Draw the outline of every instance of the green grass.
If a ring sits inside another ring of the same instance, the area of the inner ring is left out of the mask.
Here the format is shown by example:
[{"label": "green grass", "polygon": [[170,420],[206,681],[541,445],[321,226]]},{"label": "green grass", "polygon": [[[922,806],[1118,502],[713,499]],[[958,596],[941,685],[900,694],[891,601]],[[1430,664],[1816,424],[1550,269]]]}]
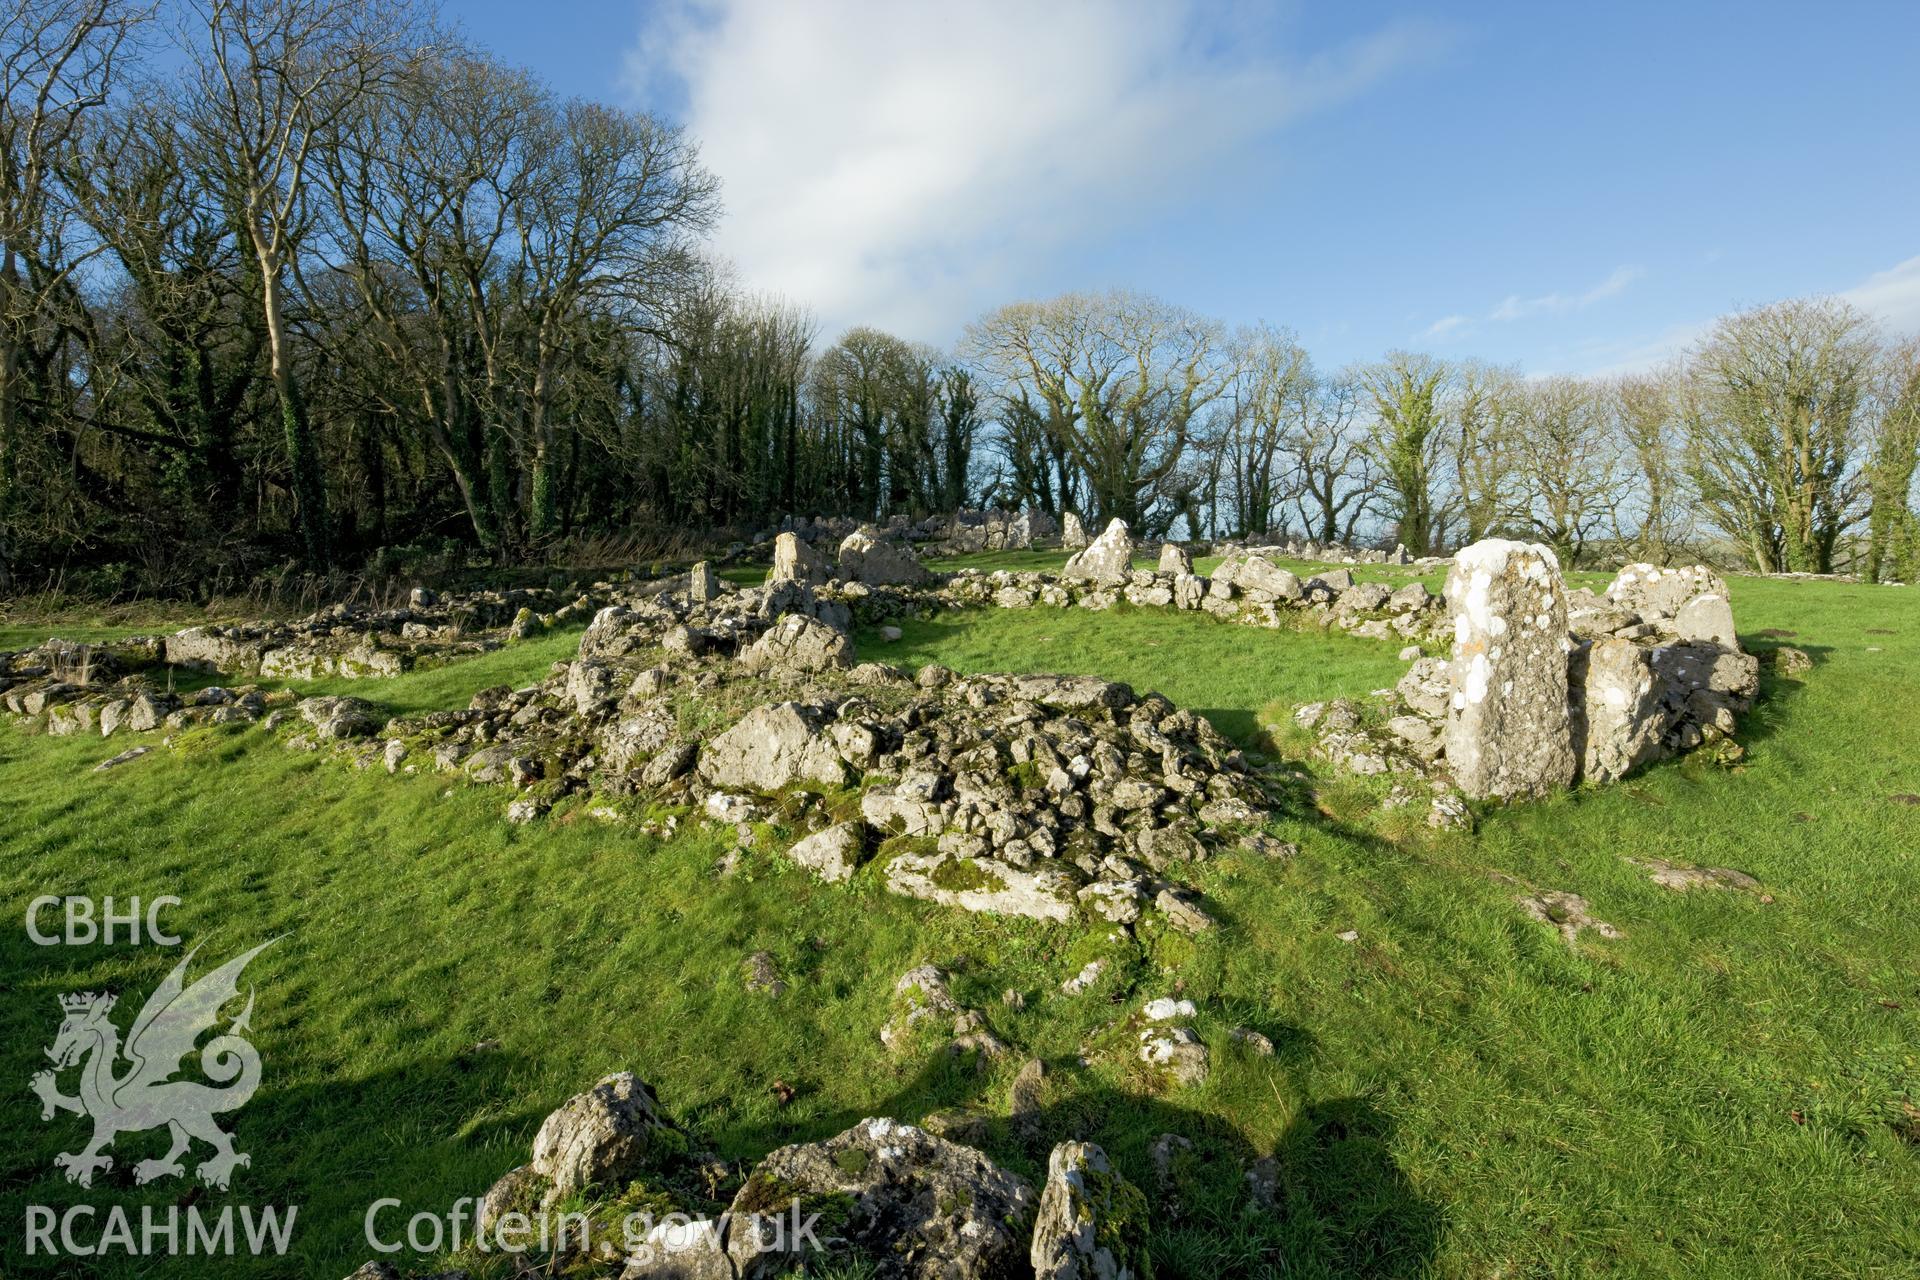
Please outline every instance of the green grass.
[{"label": "green grass", "polygon": [[914,667],[937,661],[963,673],[1033,671],[1099,675],[1128,680],[1141,695],[1152,690],[1207,716],[1225,733],[1243,743],[1254,739],[1258,710],[1282,694],[1296,701],[1316,700],[1389,686],[1405,672],[1396,655],[1404,643],[1366,640],[1316,629],[1264,629],[1224,622],[1205,614],[1122,607],[1100,614],[1044,608],[970,611],[901,621],[902,639],[887,643],[874,628],[857,637],[862,657]]},{"label": "green grass", "polygon": [[108,642],[138,635],[151,635],[166,630],[173,630],[192,624],[192,620],[184,620],[167,627],[112,625],[81,621],[64,623],[42,621],[24,622],[0,622],[0,652],[18,651],[34,647],[50,638],[57,637],[80,643]]},{"label": "green grass", "polygon": [[[867,870],[849,886],[818,885],[759,842],[730,879],[712,870],[733,839],[697,830],[663,843],[570,806],[527,828],[501,821],[507,793],[428,775],[395,777],[284,749],[260,730],[200,732],[106,775],[89,767],[128,743],[0,732],[0,892],[15,924],[1,932],[5,1164],[0,1217],[21,1223],[24,1204],[173,1204],[184,1187],[134,1189],[126,1170],[164,1144],[151,1134],[120,1139],[115,1170],[90,1194],[64,1184],[50,1162],[85,1136],[76,1116],[43,1125],[24,1085],[58,1025],[57,994],[107,987],[141,1000],[179,956],[157,947],[34,948],[18,922],[37,893],[182,897],[165,921],[211,963],[278,936],[249,972],[266,1082],[231,1125],[254,1164],[205,1204],[300,1204],[293,1258],[220,1265],[219,1274],[337,1278],[366,1258],[360,1216],[377,1195],[438,1211],[523,1160],[541,1116],[605,1071],[630,1067],[657,1086],[666,1108],[731,1159],[835,1132],[862,1116],[970,1107],[1003,1117],[1010,1078],[1026,1053],[1050,1064],[1040,1139],[992,1123],[985,1148],[1031,1178],[1060,1137],[1099,1140],[1134,1181],[1153,1188],[1148,1146],[1163,1131],[1192,1138],[1174,1198],[1156,1203],[1153,1248],[1162,1276],[1915,1275],[1920,1266],[1920,1132],[1903,1136],[1904,1105],[1920,1106],[1920,811],[1891,797],[1920,791],[1920,604],[1909,590],[1741,579],[1734,607],[1753,648],[1785,629],[1820,662],[1805,683],[1773,679],[1743,729],[1744,765],[1669,762],[1621,785],[1484,817],[1476,834],[1430,837],[1371,809],[1372,790],[1332,779],[1274,823],[1304,851],[1282,864],[1228,854],[1200,870],[1220,930],[1198,941],[1156,934],[1118,950],[1100,931],[971,917],[884,895]],[[864,657],[974,669],[1089,671],[1167,693],[1247,741],[1286,703],[1377,688],[1399,674],[1393,646],[1307,631],[1259,631],[1198,617],[1035,610],[974,613],[910,624],[897,644],[863,636]],[[878,1043],[894,978],[926,959],[956,966],[955,988],[1018,1052],[980,1072],[930,1050],[895,1058]],[[578,641],[566,632],[390,682],[320,682],[401,712],[460,705],[476,687],[535,681]],[[1198,1003],[1215,1070],[1199,1089],[1162,1089],[1132,1065],[1117,1018],[1175,987]],[[1572,950],[1519,913],[1501,876],[1581,894],[1625,936]],[[1745,869],[1772,896],[1654,888],[1625,855]],[[202,1276],[199,1261],[47,1265],[8,1247],[7,1275]],[[1242,1161],[1276,1156],[1283,1195],[1272,1214],[1243,1208]],[[741,960],[767,949],[791,988],[776,1001],[743,989]],[[1101,953],[1113,961],[1095,992],[1066,999],[1059,982]],[[1253,1059],[1227,1041],[1236,1024],[1266,1032],[1278,1053]],[[769,1091],[776,1078],[799,1089],[783,1110]]]}]

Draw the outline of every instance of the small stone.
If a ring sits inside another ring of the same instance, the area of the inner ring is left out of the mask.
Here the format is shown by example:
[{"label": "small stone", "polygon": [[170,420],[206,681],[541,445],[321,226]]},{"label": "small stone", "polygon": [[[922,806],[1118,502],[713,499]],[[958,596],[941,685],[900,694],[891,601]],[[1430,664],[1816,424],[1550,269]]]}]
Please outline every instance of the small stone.
[{"label": "small stone", "polygon": [[1077,975],[1063,982],[1061,989],[1065,994],[1076,995],[1086,991],[1098,981],[1105,967],[1105,961],[1096,959],[1088,962]]},{"label": "small stone", "polygon": [[1772,659],[1775,670],[1783,675],[1798,676],[1813,670],[1814,661],[1808,653],[1801,649],[1788,646],[1780,646],[1772,651]]},{"label": "small stone", "polygon": [[1180,1155],[1192,1152],[1193,1142],[1182,1135],[1168,1132],[1158,1135],[1150,1147],[1149,1156],[1154,1172],[1157,1186],[1163,1198],[1171,1193],[1177,1182],[1176,1161]]},{"label": "small stone", "polygon": [[1463,791],[1476,799],[1536,797],[1571,785],[1577,770],[1568,710],[1567,601],[1557,558],[1547,546],[1488,538],[1458,551],[1446,583],[1445,596],[1455,630],[1445,742],[1448,766]]},{"label": "small stone", "polygon": [[1555,927],[1569,947],[1577,946],[1579,932],[1592,929],[1604,938],[1617,938],[1622,935],[1614,926],[1593,916],[1588,902],[1578,894],[1561,891],[1547,891],[1521,896],[1518,901],[1523,911],[1535,920]]},{"label": "small stone", "polygon": [[811,585],[825,582],[830,575],[827,568],[809,545],[791,532],[781,532],[775,539],[772,565],[767,581],[768,585],[784,582],[797,582]]},{"label": "small stone", "polygon": [[1649,877],[1656,885],[1678,892],[1684,892],[1696,888],[1716,888],[1758,891],[1761,885],[1755,878],[1743,872],[1727,868],[1680,866],[1657,857],[1643,860],[1630,860],[1649,872]]},{"label": "small stone", "polygon": [[1043,1106],[1045,1067],[1041,1059],[1031,1059],[1023,1065],[1010,1087],[1009,1100],[1009,1116],[1023,1132],[1031,1133],[1037,1130]]},{"label": "small stone", "polygon": [[709,562],[703,560],[695,564],[689,574],[688,599],[696,603],[710,603],[718,598],[722,590],[721,582]]},{"label": "small stone", "polygon": [[640,1171],[659,1131],[674,1127],[660,1112],[652,1088],[628,1072],[605,1076],[591,1089],[570,1099],[545,1119],[534,1140],[530,1169],[546,1179],[550,1187],[547,1204],[591,1186],[620,1186]]},{"label": "small stone", "polygon": [[1167,1021],[1179,1017],[1193,1017],[1196,1013],[1196,1007],[1191,1000],[1177,1000],[1167,997],[1161,997],[1148,1002],[1143,1008],[1143,1015],[1150,1021]]},{"label": "small stone", "polygon": [[99,772],[110,770],[121,766],[150,753],[153,748],[146,746],[139,746],[124,751],[94,766],[92,771]]},{"label": "small stone", "polygon": [[1190,933],[1200,933],[1213,928],[1215,924],[1213,918],[1194,903],[1189,895],[1171,888],[1160,890],[1155,899],[1155,905],[1167,917],[1168,923],[1181,932]]},{"label": "small stone", "polygon": [[1435,795],[1432,801],[1427,820],[1428,826],[1437,829],[1467,829],[1472,824],[1471,812],[1464,798],[1457,793],[1448,791]]},{"label": "small stone", "polygon": [[1257,1207],[1270,1211],[1278,1207],[1280,1196],[1280,1180],[1278,1163],[1273,1157],[1263,1157],[1250,1163],[1245,1176],[1250,1198]]},{"label": "small stone", "polygon": [[780,976],[771,953],[761,950],[753,953],[743,962],[745,971],[744,984],[748,991],[776,998],[784,994],[789,987]]},{"label": "small stone", "polygon": [[1253,832],[1242,836],[1238,846],[1247,852],[1270,859],[1287,859],[1297,857],[1300,853],[1300,847],[1296,842],[1282,840],[1262,832]]},{"label": "small stone", "polygon": [[1115,517],[1101,535],[1083,550],[1070,557],[1062,571],[1063,578],[1088,582],[1097,586],[1126,586],[1131,579],[1134,544],[1127,523]]},{"label": "small stone", "polygon": [[1176,1082],[1186,1085],[1203,1083],[1209,1075],[1209,1054],[1206,1046],[1189,1028],[1181,1026],[1148,1028],[1140,1033],[1139,1059],[1147,1064],[1166,1067]]},{"label": "small stone", "polygon": [[838,549],[839,577],[871,586],[886,585],[918,585],[927,581],[931,575],[907,549],[877,538],[864,531],[855,531],[842,541]]},{"label": "small stone", "polygon": [[1246,1048],[1250,1052],[1257,1056],[1264,1057],[1274,1057],[1275,1049],[1270,1038],[1260,1032],[1244,1027],[1235,1027],[1229,1033],[1230,1039]]},{"label": "small stone", "polygon": [[789,856],[796,862],[812,871],[824,882],[842,882],[850,879],[859,866],[863,855],[865,840],[865,825],[862,821],[853,820],[835,824],[796,843],[789,851]]}]

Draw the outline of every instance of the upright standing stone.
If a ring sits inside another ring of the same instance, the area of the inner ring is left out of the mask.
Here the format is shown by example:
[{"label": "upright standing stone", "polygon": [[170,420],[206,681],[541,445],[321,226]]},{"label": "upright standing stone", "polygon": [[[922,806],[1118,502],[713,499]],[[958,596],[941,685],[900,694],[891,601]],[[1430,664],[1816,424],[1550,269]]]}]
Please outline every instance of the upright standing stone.
[{"label": "upright standing stone", "polygon": [[772,567],[767,580],[768,586],[783,582],[811,584],[825,581],[827,576],[826,568],[810,546],[792,532],[782,532],[775,539]]},{"label": "upright standing stone", "polygon": [[1072,512],[1066,512],[1063,519],[1062,548],[1075,551],[1085,548],[1088,544],[1089,539],[1079,516]]},{"label": "upright standing stone", "polygon": [[1150,1208],[1143,1193],[1114,1169],[1102,1147],[1091,1143],[1062,1142],[1053,1149],[1030,1246],[1029,1259],[1036,1280],[1136,1280],[1147,1273],[1145,1230]]},{"label": "upright standing stone", "polygon": [[1572,697],[1571,722],[1583,778],[1591,783],[1617,780],[1660,754],[1673,718],[1662,681],[1657,677],[1652,661],[1653,650],[1618,637],[1603,637],[1576,650],[1568,667]]},{"label": "upright standing stone", "polygon": [[1444,590],[1455,633],[1450,670],[1451,697],[1446,727],[1446,759],[1465,794],[1478,799],[1538,796],[1572,784],[1576,770],[1568,708],[1568,634],[1566,597],[1556,556],[1544,546],[1490,538],[1457,553]]},{"label": "upright standing stone", "polygon": [[708,603],[718,598],[721,588],[718,580],[709,563],[703,560],[695,564],[690,573],[688,595],[690,600],[697,603]]},{"label": "upright standing stone", "polygon": [[1034,535],[1030,515],[1027,511],[1006,517],[1003,547],[1008,550],[1026,550],[1031,548]]},{"label": "upright standing stone", "polygon": [[1125,586],[1130,578],[1134,546],[1128,525],[1122,519],[1114,518],[1103,533],[1083,550],[1070,557],[1063,570],[1062,577],[1089,581],[1099,585]]},{"label": "upright standing stone", "polygon": [[1193,574],[1193,562],[1191,554],[1185,547],[1173,542],[1167,542],[1162,545],[1159,557],[1158,572],[1169,574]]}]

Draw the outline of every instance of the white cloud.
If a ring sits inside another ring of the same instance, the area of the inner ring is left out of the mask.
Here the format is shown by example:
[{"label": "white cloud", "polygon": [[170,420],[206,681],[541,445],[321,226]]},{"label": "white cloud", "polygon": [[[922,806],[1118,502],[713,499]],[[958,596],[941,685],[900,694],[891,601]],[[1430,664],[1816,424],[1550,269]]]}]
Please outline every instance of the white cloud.
[{"label": "white cloud", "polygon": [[1599,302],[1619,295],[1645,272],[1635,265],[1616,268],[1606,279],[1585,292],[1572,295],[1556,292],[1530,298],[1511,295],[1491,312],[1490,319],[1497,321],[1512,321],[1542,314],[1551,314],[1582,310]]},{"label": "white cloud", "polygon": [[[1641,372],[1678,357],[1706,337],[1715,323],[1710,319],[1672,325],[1659,334],[1590,345],[1568,362],[1581,372],[1599,376]],[[1890,333],[1898,335],[1920,333],[1920,255],[1873,274],[1837,295],[1882,323]]]},{"label": "white cloud", "polygon": [[1914,256],[1892,267],[1869,276],[1864,282],[1843,292],[1840,296],[1878,319],[1893,332],[1903,334],[1920,332],[1920,256]]},{"label": "white cloud", "polygon": [[1394,25],[1351,45],[1296,59],[1258,51],[1275,45],[1258,5],[1203,10],[1198,1],[1096,0],[1053,4],[990,0],[964,6],[825,0],[799,5],[773,0],[673,0],[650,22],[628,66],[636,85],[652,89],[666,79],[685,90],[684,119],[722,185],[726,214],[716,242],[749,282],[815,308],[830,334],[845,323],[872,322],[916,338],[943,339],[984,307],[1022,295],[1061,253],[1188,202],[1233,199],[1227,163],[1246,164],[1249,146],[1305,114],[1358,94],[1441,43],[1432,28]]},{"label": "white cloud", "polygon": [[[1622,265],[1597,284],[1583,292],[1571,294],[1557,292],[1526,298],[1516,294],[1508,296],[1485,317],[1488,322],[1505,323],[1543,315],[1582,311],[1597,303],[1620,295],[1636,280],[1645,274],[1643,267]],[[1444,316],[1430,325],[1414,338],[1415,342],[1438,342],[1459,341],[1476,333],[1475,320],[1468,315],[1456,313]]]},{"label": "white cloud", "polygon": [[1472,321],[1470,317],[1460,314],[1452,314],[1443,317],[1430,325],[1417,336],[1416,341],[1435,341],[1464,336],[1472,328]]}]

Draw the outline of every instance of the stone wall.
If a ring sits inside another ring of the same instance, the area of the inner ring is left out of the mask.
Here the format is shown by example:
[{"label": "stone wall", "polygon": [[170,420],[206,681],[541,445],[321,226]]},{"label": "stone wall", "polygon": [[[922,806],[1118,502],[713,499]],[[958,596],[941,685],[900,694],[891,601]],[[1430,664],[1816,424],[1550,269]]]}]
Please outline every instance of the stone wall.
[{"label": "stone wall", "polygon": [[1047,513],[1029,508],[1018,511],[999,509],[964,509],[915,519],[899,514],[880,522],[867,522],[848,517],[790,516],[782,519],[778,526],[758,532],[754,538],[755,548],[768,549],[780,534],[792,534],[802,542],[818,545],[837,545],[849,535],[861,531],[876,539],[911,545],[925,555],[953,556],[1012,550],[1026,550],[1040,544],[1051,544],[1061,535],[1058,521]]},{"label": "stone wall", "polygon": [[[1542,795],[1578,782],[1609,783],[1654,760],[1709,744],[1734,759],[1740,750],[1731,737],[1759,689],[1759,660],[1739,647],[1725,582],[1701,565],[1672,570],[1629,564],[1604,593],[1566,590],[1556,559],[1544,546],[1492,540],[1468,547],[1457,555],[1444,593],[1452,632],[1449,659],[1419,655],[1395,689],[1368,700],[1344,699],[1300,709],[1300,722],[1318,735],[1321,753],[1354,773],[1442,778],[1473,799],[1508,800]],[[1790,666],[1808,665],[1798,650],[1780,650]]]},{"label": "stone wall", "polygon": [[[607,767],[649,788],[695,778],[689,800],[704,808],[728,783],[702,755],[713,743],[678,736],[669,687],[724,705],[739,681],[742,713],[784,689],[802,726],[837,723],[848,686],[924,699],[935,689],[873,664],[854,665],[850,637],[855,624],[964,608],[1166,608],[1267,628],[1309,622],[1373,639],[1404,641],[1410,669],[1392,691],[1299,709],[1325,757],[1353,773],[1401,775],[1431,783],[1436,822],[1465,814],[1449,794],[1499,801],[1540,795],[1580,780],[1607,782],[1661,756],[1708,744],[1737,752],[1729,738],[1758,689],[1758,661],[1739,649],[1724,583],[1707,570],[1628,566],[1605,592],[1567,592],[1550,550],[1494,541],[1465,549],[1452,565],[1444,601],[1421,584],[1357,583],[1344,567],[1302,578],[1257,551],[1237,550],[1207,577],[1176,553],[1154,570],[1133,569],[1130,531],[1116,520],[1059,574],[1003,571],[930,574],[905,545],[855,529],[838,546],[836,565],[792,531],[779,535],[767,585],[738,590],[701,565],[678,578],[603,588],[620,602],[597,611],[573,662],[540,691],[490,691],[466,713],[392,731],[406,759],[408,737],[434,738],[433,763],[485,781],[559,780],[564,789]],[[442,602],[423,592],[407,610],[371,614],[335,609],[299,623],[195,629],[100,656],[90,675],[75,679],[70,649],[0,656],[0,695],[15,714],[42,718],[51,732],[111,732],[271,718],[278,705],[324,740],[361,733],[362,712],[338,699],[299,704],[248,684],[172,696],[139,669],[163,659],[248,676],[338,670],[351,663],[379,673],[491,646],[542,622],[521,592]],[[934,876],[954,859],[1001,859],[1003,839],[1015,842],[1008,867],[970,867],[1003,884],[1026,883],[1032,809],[1009,808],[1010,819],[979,817],[995,835],[976,847],[971,817],[949,830],[951,795],[936,788],[905,801],[883,796],[868,826],[883,832],[893,818],[944,842],[945,863],[903,864],[894,887],[948,900],[972,894]],[[1043,697],[1036,676],[1023,685],[961,680],[935,700],[952,712],[1023,701],[1064,711],[1065,684]],[[1046,769],[1075,755],[1057,733],[998,765]],[[653,708],[605,730],[594,720],[622,691]],[[1136,722],[1130,690],[1100,713],[1121,729]],[[582,614],[596,597],[586,592],[557,607],[547,620]],[[1107,821],[1128,854],[1141,855],[1132,825]],[[1021,722],[986,719],[973,728],[996,741]],[[466,631],[462,618],[495,622],[511,608],[514,620],[483,634]],[[750,796],[713,811],[729,821],[756,810]],[[906,727],[869,727],[879,741],[905,740]],[[938,829],[910,817],[932,805],[943,815]],[[1181,712],[1184,733],[1206,734]],[[1174,795],[1191,794],[1153,774]]]}]

